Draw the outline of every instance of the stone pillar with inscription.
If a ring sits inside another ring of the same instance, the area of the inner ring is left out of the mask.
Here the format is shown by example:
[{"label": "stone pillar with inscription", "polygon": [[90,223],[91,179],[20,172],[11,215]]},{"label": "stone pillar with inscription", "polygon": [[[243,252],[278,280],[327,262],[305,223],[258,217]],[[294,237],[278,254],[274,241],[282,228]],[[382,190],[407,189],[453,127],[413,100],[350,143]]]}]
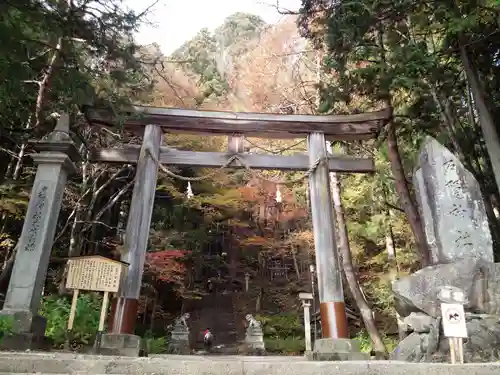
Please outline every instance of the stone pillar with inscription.
[{"label": "stone pillar with inscription", "polygon": [[456,156],[432,137],[427,137],[422,147],[419,159],[419,164],[414,172],[414,184],[416,188],[416,193],[433,264],[440,264],[449,263],[465,257],[477,258],[493,263],[493,245],[486,212],[479,184],[471,173],[467,170]]},{"label": "stone pillar with inscription", "polygon": [[69,134],[69,118],[68,114],[62,114],[54,130],[46,137],[39,141],[29,141],[37,153],[30,156],[38,166],[21,235],[17,245],[17,251],[10,281],[3,308],[0,315],[14,317],[14,331],[18,334],[7,340],[3,340],[3,346],[20,349],[33,347],[44,336],[45,328],[45,322],[43,318],[37,315],[44,285],[58,218],[68,174],[75,172],[74,162],[81,158]]}]

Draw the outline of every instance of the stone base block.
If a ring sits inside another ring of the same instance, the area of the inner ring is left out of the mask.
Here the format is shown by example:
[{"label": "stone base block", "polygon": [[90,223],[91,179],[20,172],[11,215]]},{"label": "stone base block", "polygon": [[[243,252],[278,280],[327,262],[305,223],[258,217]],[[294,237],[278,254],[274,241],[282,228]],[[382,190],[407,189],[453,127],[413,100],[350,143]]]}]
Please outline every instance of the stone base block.
[{"label": "stone base block", "polygon": [[25,351],[29,350],[34,351],[51,351],[54,342],[50,338],[37,336],[31,333],[13,333],[15,334],[3,337],[0,341],[0,350],[17,351]]},{"label": "stone base block", "polygon": [[307,360],[313,360],[313,352],[311,351],[305,351],[304,356]]},{"label": "stone base block", "polygon": [[102,337],[101,346],[99,350],[100,354],[108,355],[125,356],[138,357],[141,351],[141,339],[139,336],[128,334],[103,334]]},{"label": "stone base block", "polygon": [[188,339],[176,339],[172,338],[170,345],[170,352],[173,354],[180,354],[184,355],[191,354],[191,351]]},{"label": "stone base block", "polygon": [[51,342],[48,338],[44,337],[46,325],[46,320],[44,317],[37,315],[33,315],[31,311],[27,310],[12,310],[7,309],[0,311],[0,319],[8,319],[12,321],[12,328],[13,334],[3,337],[0,346],[2,349],[9,350],[49,350],[51,346]]},{"label": "stone base block", "polygon": [[371,358],[368,353],[361,353],[359,344],[357,341],[348,339],[337,339],[325,338],[323,339],[317,339],[314,344],[313,355],[312,354],[313,360],[320,361],[338,361],[361,360],[367,360]]},{"label": "stone base block", "polygon": [[248,331],[245,338],[245,343],[249,348],[260,349],[265,350],[265,346],[264,337],[262,331],[257,332],[249,334]]},{"label": "stone base block", "polygon": [[247,345],[246,345],[244,350],[244,354],[248,356],[266,356],[266,351],[264,348],[260,348],[250,347]]},{"label": "stone base block", "polygon": [[38,315],[34,315],[31,311],[27,310],[15,310],[5,309],[0,311],[0,319],[11,318],[13,326],[13,331],[17,333],[31,333],[37,337],[43,337],[45,333],[46,323],[46,319],[43,317]]}]

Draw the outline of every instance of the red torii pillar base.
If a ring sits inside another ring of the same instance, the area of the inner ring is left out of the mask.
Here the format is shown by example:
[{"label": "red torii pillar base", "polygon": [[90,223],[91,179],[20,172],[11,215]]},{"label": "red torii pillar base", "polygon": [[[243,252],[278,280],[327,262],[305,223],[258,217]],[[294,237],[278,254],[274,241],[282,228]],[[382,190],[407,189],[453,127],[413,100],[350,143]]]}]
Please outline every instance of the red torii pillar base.
[{"label": "red torii pillar base", "polygon": [[137,299],[118,298],[113,301],[110,314],[108,318],[108,333],[102,335],[101,344],[97,351],[101,354],[121,356],[131,356],[136,357],[140,355],[142,347],[141,341],[141,337],[134,334],[137,317],[138,303]]},{"label": "red torii pillar base", "polygon": [[[134,334],[137,318],[138,306],[139,304],[137,299],[123,298],[115,298],[112,303],[111,309],[110,313],[108,317],[108,331],[113,333]],[[116,318],[118,320],[116,326],[114,323]],[[119,306],[119,311],[117,311],[117,306]]]}]

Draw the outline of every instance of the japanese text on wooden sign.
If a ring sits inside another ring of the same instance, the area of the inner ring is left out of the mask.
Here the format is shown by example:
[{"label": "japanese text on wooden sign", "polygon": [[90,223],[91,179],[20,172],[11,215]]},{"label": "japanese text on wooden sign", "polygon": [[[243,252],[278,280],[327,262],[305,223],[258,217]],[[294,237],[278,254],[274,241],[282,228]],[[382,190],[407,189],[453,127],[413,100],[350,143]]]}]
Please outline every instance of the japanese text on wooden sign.
[{"label": "japanese text on wooden sign", "polygon": [[445,337],[456,338],[468,338],[465,317],[464,308],[462,304],[457,304],[442,303],[441,306],[443,325],[443,329]]},{"label": "japanese text on wooden sign", "polygon": [[125,267],[123,263],[101,257],[84,257],[86,258],[69,259],[69,266],[66,284],[66,288],[71,289],[111,292],[117,292],[119,288],[122,275]]}]

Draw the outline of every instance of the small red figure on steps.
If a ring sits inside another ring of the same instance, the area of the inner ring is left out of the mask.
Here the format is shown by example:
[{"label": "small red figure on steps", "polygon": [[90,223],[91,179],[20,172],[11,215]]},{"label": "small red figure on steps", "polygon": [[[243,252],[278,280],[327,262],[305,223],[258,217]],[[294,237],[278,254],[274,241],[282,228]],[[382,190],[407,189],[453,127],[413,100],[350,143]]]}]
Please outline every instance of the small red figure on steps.
[{"label": "small red figure on steps", "polygon": [[208,328],[204,331],[203,344],[204,342],[204,347],[207,352],[210,352],[212,347],[213,336],[209,328]]}]

